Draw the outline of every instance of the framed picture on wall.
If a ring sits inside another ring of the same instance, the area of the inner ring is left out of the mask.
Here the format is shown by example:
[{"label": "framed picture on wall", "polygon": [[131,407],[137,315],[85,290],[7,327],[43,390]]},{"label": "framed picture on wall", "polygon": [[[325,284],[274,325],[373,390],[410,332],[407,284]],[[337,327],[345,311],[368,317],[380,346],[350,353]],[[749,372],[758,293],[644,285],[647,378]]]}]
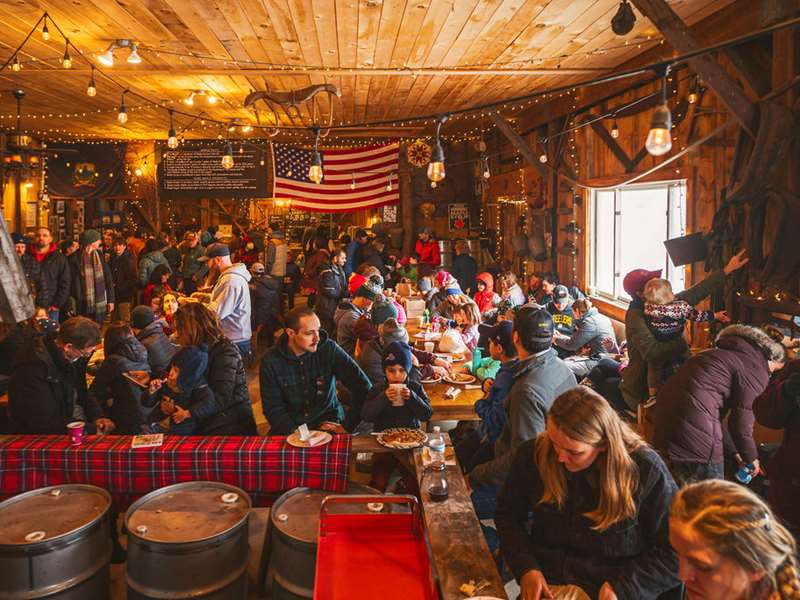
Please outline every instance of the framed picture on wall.
[{"label": "framed picture on wall", "polygon": [[448,204],[449,227],[449,231],[467,231],[470,227],[470,212],[467,204]]},{"label": "framed picture on wall", "polygon": [[64,216],[60,216],[59,219],[59,226],[62,228],[66,227],[65,226],[65,218]]},{"label": "framed picture on wall", "polygon": [[63,199],[55,202],[55,213],[60,214],[58,215],[64,214],[64,209],[65,207]]},{"label": "framed picture on wall", "polygon": [[397,206],[395,203],[390,205],[384,205],[382,208],[382,223],[389,223],[393,224],[397,223]]}]

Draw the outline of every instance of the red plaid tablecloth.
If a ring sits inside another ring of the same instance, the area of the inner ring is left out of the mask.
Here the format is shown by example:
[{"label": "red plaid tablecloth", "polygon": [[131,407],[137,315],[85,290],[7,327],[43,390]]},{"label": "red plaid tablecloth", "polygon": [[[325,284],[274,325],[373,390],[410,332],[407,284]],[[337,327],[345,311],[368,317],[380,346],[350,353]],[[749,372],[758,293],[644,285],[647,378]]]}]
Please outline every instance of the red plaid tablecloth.
[{"label": "red plaid tablecloth", "polygon": [[252,498],[255,506],[267,506],[284,491],[297,487],[308,487],[341,492],[346,490],[350,457],[351,435],[338,435],[327,445],[309,449],[301,449],[288,445],[283,436],[258,437],[254,436],[165,436],[163,446],[155,448],[131,448],[132,436],[86,436],[81,446],[72,446],[67,435],[14,435],[0,437],[0,496],[6,497],[37,488],[68,483],[86,483],[107,489],[122,510],[138,497],[165,486],[182,482],[202,480],[225,482],[245,490]]}]

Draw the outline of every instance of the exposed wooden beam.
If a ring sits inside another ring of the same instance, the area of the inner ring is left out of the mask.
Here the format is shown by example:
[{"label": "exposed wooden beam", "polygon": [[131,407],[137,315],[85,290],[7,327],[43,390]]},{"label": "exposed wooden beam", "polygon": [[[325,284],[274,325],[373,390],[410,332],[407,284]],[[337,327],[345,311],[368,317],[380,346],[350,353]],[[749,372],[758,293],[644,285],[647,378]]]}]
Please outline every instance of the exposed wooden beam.
[{"label": "exposed wooden beam", "polygon": [[215,199],[216,203],[219,207],[226,215],[230,217],[233,223],[239,230],[243,235],[247,233],[245,228],[243,228],[237,220],[233,213],[228,209],[220,199]]},{"label": "exposed wooden beam", "polygon": [[[687,61],[691,67],[716,94],[722,103],[742,125],[744,129],[751,133],[754,117],[754,106],[737,82],[710,56],[705,55]],[[667,3],[666,0],[631,0],[641,13],[651,21],[675,50],[681,53],[688,53],[701,49],[702,45],[688,27]]]},{"label": "exposed wooden beam", "polygon": [[601,122],[596,120],[591,120],[591,126],[593,130],[601,139],[622,165],[627,173],[633,171],[631,160],[626,153]]},{"label": "exposed wooden beam", "polygon": [[537,172],[544,178],[550,177],[550,170],[541,163],[533,150],[520,134],[515,131],[511,126],[500,114],[495,111],[490,111],[490,116],[498,128],[534,169]]},{"label": "exposed wooden beam", "polygon": [[752,42],[745,45],[726,49],[725,54],[741,77],[750,88],[754,96],[761,97],[767,94],[771,89],[770,73],[771,69],[771,59],[768,52],[764,50],[758,42]]}]

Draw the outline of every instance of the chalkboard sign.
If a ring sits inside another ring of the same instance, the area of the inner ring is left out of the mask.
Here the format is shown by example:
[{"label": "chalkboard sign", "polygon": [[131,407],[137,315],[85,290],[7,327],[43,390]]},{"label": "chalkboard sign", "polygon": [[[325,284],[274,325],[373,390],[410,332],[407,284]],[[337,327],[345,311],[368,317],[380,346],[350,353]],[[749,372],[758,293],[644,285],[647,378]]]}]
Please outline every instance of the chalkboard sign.
[{"label": "chalkboard sign", "polygon": [[175,150],[163,149],[161,162],[159,166],[159,182],[161,194],[168,197],[179,198],[260,198],[267,197],[266,186],[266,159],[263,148],[246,146],[240,147],[234,146],[234,166],[228,170],[222,168],[222,159],[225,149],[224,144],[194,145],[188,143]]}]

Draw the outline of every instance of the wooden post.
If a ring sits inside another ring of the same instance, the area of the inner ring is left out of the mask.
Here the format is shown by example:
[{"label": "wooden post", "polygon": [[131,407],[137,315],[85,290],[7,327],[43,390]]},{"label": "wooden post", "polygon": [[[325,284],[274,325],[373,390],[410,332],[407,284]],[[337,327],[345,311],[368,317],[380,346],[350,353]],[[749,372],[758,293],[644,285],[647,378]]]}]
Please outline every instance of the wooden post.
[{"label": "wooden post", "polygon": [[400,162],[398,176],[398,187],[400,198],[401,223],[403,228],[403,232],[402,255],[407,256],[412,252],[416,236],[413,203],[412,168],[408,163],[405,156],[405,152],[400,151]]},{"label": "wooden post", "polygon": [[[752,103],[738,84],[714,59],[707,55],[703,55],[688,61],[690,66],[717,95],[720,101],[752,136],[754,117],[754,108]],[[666,0],[631,0],[641,13],[651,21],[675,50],[681,53],[687,53],[701,49],[701,45],[689,28],[667,3]]]}]

